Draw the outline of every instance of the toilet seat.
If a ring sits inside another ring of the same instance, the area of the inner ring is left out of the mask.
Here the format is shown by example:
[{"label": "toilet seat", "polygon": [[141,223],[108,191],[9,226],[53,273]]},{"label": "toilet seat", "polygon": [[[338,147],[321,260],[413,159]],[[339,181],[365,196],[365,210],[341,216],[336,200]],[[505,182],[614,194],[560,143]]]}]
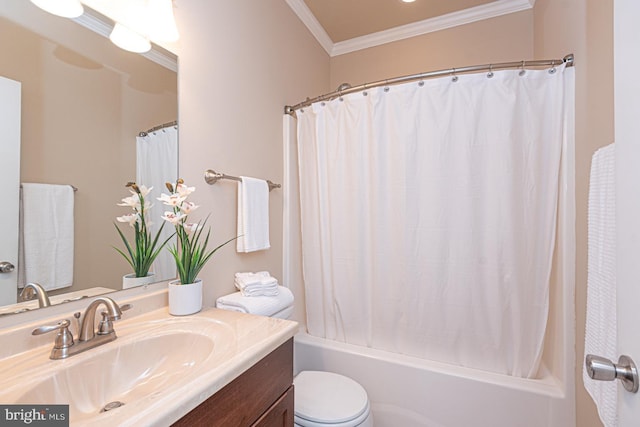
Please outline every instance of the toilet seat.
[{"label": "toilet seat", "polygon": [[369,416],[370,408],[367,393],[359,383],[345,376],[329,372],[319,371],[302,371],[294,379],[295,406],[294,417],[296,424],[307,427],[322,427],[327,426],[354,427],[360,425]]}]

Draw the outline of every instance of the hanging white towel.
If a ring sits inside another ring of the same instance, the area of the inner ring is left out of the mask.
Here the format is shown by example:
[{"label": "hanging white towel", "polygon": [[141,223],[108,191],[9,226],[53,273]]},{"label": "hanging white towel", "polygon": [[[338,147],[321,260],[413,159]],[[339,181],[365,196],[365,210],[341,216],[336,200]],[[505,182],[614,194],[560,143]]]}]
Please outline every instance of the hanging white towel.
[{"label": "hanging white towel", "polygon": [[[592,354],[605,357],[617,362],[616,272],[615,171],[615,145],[611,144],[596,151],[592,158],[588,207],[588,259],[587,306],[585,340],[585,355]],[[589,377],[583,364],[583,381],[586,389],[596,404],[599,415],[605,427],[616,427],[618,423],[616,411],[617,403],[617,382],[594,381]]]},{"label": "hanging white towel", "polygon": [[293,306],[294,298],[292,292],[287,288],[283,286],[279,286],[279,291],[277,296],[257,296],[247,297],[238,292],[223,296],[218,298],[216,302],[216,307],[218,308],[247,313],[265,316],[273,316]]},{"label": "hanging white towel", "polygon": [[21,239],[20,256],[22,261],[19,270],[19,286],[32,282],[38,283],[46,290],[53,290],[71,286],[73,282],[74,248],[74,195],[73,188],[68,185],[59,185],[22,183]]},{"label": "hanging white towel", "polygon": [[248,177],[242,177],[238,185],[238,207],[237,230],[238,237],[237,242],[237,252],[245,253],[262,250],[270,248],[269,235],[269,189],[266,181]]}]

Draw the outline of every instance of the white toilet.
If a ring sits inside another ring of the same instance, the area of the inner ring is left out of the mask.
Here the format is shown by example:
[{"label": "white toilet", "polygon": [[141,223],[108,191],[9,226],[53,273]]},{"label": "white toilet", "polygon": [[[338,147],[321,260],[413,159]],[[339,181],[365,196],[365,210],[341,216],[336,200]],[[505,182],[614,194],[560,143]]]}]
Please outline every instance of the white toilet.
[{"label": "white toilet", "polygon": [[[294,379],[294,416],[295,426],[304,427],[372,427],[373,423],[368,396],[364,388],[354,380],[343,375],[322,371],[301,371]],[[219,298],[215,305],[220,308],[287,319],[293,311],[293,298],[288,289],[283,289],[281,293],[286,294],[287,299],[281,298],[284,304],[278,304],[276,299],[263,299],[266,297],[242,297],[239,292]]]},{"label": "white toilet", "polygon": [[369,400],[365,390],[360,384],[348,377],[334,373],[322,371],[301,371],[294,379],[294,418],[295,426],[304,427],[373,427]]}]

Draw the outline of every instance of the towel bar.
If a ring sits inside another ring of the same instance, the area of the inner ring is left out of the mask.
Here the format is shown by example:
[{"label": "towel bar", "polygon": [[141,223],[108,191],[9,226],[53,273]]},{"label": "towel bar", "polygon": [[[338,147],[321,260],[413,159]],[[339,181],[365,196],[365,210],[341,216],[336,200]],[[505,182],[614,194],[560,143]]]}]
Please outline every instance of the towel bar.
[{"label": "towel bar", "polygon": [[[77,192],[78,190],[79,189],[75,186],[70,184],[67,184],[74,190],[72,191]],[[22,184],[20,184],[20,188],[22,188]]]},{"label": "towel bar", "polygon": [[[241,181],[241,178],[220,173],[214,171],[210,169],[205,171],[204,178],[207,183],[211,185],[215,184],[218,181],[222,179],[226,179],[238,181]],[[281,184],[276,184],[269,180],[266,180],[269,188],[269,192],[276,188],[281,188]]]}]

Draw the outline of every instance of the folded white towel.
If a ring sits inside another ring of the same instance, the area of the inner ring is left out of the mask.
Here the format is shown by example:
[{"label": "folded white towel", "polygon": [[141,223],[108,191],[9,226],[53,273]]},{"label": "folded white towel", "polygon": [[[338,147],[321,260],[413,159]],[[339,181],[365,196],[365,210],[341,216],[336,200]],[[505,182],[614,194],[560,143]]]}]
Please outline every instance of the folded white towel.
[{"label": "folded white towel", "polygon": [[247,297],[268,296],[272,297],[278,295],[279,291],[279,286],[276,282],[273,286],[267,287],[250,287],[244,288],[240,291],[242,295]]},{"label": "folded white towel", "polygon": [[74,249],[74,195],[73,188],[68,185],[59,185],[22,183],[21,240],[20,257],[23,261],[19,270],[19,286],[23,286],[27,283],[34,282],[38,283],[46,290],[52,290],[71,286],[73,281]]},{"label": "folded white towel", "polygon": [[[587,290],[585,343],[585,354],[592,354],[605,357],[615,361],[618,356],[617,346],[616,285],[616,226],[615,165],[615,145],[611,144],[598,150],[593,156],[591,169],[588,208],[588,267]],[[617,427],[617,382],[594,381],[589,377],[583,363],[583,380],[585,388],[596,404],[599,415],[605,427]]]},{"label": "folded white towel", "polygon": [[274,296],[278,295],[278,288],[279,288],[277,279],[273,278],[268,272],[264,271],[260,272],[254,273],[249,272],[243,273],[236,273],[234,283],[236,288],[241,291],[243,296]]},{"label": "folded white towel", "polygon": [[237,252],[250,252],[262,250],[270,248],[269,235],[269,189],[266,181],[248,177],[241,177],[241,181],[238,184],[238,206],[237,231],[238,239],[236,240],[237,248]]},{"label": "folded white towel", "polygon": [[238,292],[223,296],[218,298],[216,302],[216,307],[246,313],[267,316],[272,316],[280,312],[293,305],[294,299],[292,292],[287,287],[279,286],[279,291],[277,296],[257,296],[247,297]]},{"label": "folded white towel", "polygon": [[254,285],[257,284],[269,284],[272,280],[276,280],[266,271],[262,271],[254,273],[252,272],[247,272],[235,273],[235,282],[241,287]]}]

